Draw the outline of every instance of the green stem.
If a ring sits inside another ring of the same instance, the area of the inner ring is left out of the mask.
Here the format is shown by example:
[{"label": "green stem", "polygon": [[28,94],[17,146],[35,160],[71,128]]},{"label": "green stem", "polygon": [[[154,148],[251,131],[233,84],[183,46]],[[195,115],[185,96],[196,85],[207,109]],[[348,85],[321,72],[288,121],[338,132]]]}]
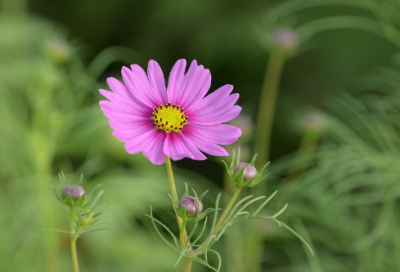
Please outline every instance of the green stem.
[{"label": "green stem", "polygon": [[185,259],[184,272],[189,272],[191,271],[192,263],[193,262],[192,259],[188,258]]},{"label": "green stem", "polygon": [[[271,53],[269,61],[266,70],[260,98],[256,128],[254,151],[258,153],[256,164],[257,169],[261,167],[269,161],[271,140],[277,94],[286,56],[283,52],[278,49],[274,49]],[[262,243],[260,239],[253,238],[253,247],[249,253],[253,257],[250,266],[246,268],[250,271],[257,272],[261,271],[260,262],[262,254]],[[252,188],[253,195],[258,196],[265,194],[267,189],[266,180],[257,186]],[[251,225],[254,237],[260,237],[256,234],[261,232],[260,228],[254,221]]]},{"label": "green stem", "polygon": [[75,214],[74,211],[74,207],[70,206],[70,222],[71,240],[71,249],[73,266],[74,268],[74,272],[79,272],[79,268],[77,256],[76,246],[76,242],[77,238],[75,229],[74,224],[74,218]]},{"label": "green stem", "polygon": [[182,249],[183,250],[186,246],[185,235],[184,235],[186,230],[185,229],[187,221],[185,220],[183,220],[182,225],[180,227],[180,242]]},{"label": "green stem", "polygon": [[196,248],[195,254],[197,255],[201,254],[210,239],[217,233],[219,229],[222,225],[224,221],[229,213],[239,194],[242,188],[237,188],[229,203],[224,212],[221,216],[214,228],[210,234],[200,247],[197,250]]},{"label": "green stem", "polygon": [[270,59],[268,63],[264,80],[259,105],[257,121],[257,127],[255,141],[255,150],[258,154],[257,159],[257,167],[261,167],[269,161],[270,145],[274,115],[278,88],[285,60],[285,57],[281,51],[276,50],[271,52]]},{"label": "green stem", "polygon": [[[165,160],[169,181],[169,183],[171,191],[171,195],[174,207],[179,204],[178,203],[178,196],[174,179],[172,167],[170,159],[169,155],[168,157],[167,155]],[[185,247],[188,237],[187,232],[185,228],[184,223],[186,226],[186,222],[184,222],[182,218],[177,215],[176,216],[177,220],[180,231],[180,242],[183,249]],[[190,272],[191,270],[192,264],[192,260],[186,257],[185,261],[184,272]],[[189,243],[190,245],[190,240]]]},{"label": "green stem", "polygon": [[170,157],[166,156],[165,162],[166,162],[167,171],[169,180],[169,183],[171,191],[171,196],[174,204],[174,206],[176,202],[178,202],[177,190],[176,189],[173,173],[172,167],[170,159]]},{"label": "green stem", "polygon": [[[225,235],[224,244],[226,259],[230,261],[226,263],[226,271],[234,272],[236,271],[240,272],[245,271],[244,268],[243,249],[244,251],[243,244],[243,236],[242,232],[240,228],[236,228],[230,229]],[[235,192],[236,187],[235,186],[227,172],[225,170],[224,175],[224,190],[226,195],[232,197]],[[226,200],[225,206],[229,204],[229,199]],[[236,198],[240,200],[240,197]]]}]

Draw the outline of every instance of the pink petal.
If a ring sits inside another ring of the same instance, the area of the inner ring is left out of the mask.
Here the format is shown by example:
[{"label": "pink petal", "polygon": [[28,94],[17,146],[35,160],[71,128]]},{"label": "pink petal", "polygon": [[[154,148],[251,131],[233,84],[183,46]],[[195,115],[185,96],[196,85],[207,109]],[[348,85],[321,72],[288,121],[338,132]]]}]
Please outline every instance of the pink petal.
[{"label": "pink petal", "polygon": [[112,131],[113,136],[117,138],[117,139],[121,141],[126,142],[130,141],[130,140],[139,136],[142,134],[146,133],[146,132],[154,130],[154,124],[142,124],[142,125],[134,127],[129,128],[131,129],[117,130],[113,132]]},{"label": "pink petal", "polygon": [[154,138],[158,136],[158,132],[155,130],[150,130],[133,138],[126,142],[125,147],[128,153],[133,154],[135,154],[143,151],[146,150],[154,139]]},{"label": "pink petal", "polygon": [[128,110],[123,109],[119,107],[113,103],[106,101],[100,101],[99,103],[102,110],[105,115],[110,119],[115,120],[121,122],[151,122],[151,117],[140,116],[134,114]]},{"label": "pink petal", "polygon": [[111,78],[107,78],[107,82],[111,89],[119,99],[121,101],[125,101],[125,103],[141,111],[146,111],[148,108],[133,95],[132,94],[124,84],[118,80],[114,78],[110,77]]},{"label": "pink petal", "polygon": [[125,67],[124,66],[122,70],[122,74],[124,82],[128,88],[128,90],[132,93],[135,98],[140,101],[147,106],[151,108],[157,107],[161,104],[162,100],[160,97],[155,97],[154,95],[147,77],[145,73],[141,67],[137,65],[132,65],[131,67],[132,71]]},{"label": "pink petal", "polygon": [[168,82],[167,94],[169,102],[176,103],[177,100],[178,102],[179,97],[181,94],[184,86],[185,80],[184,71],[185,73],[186,64],[186,60],[182,59],[176,62],[171,71]]},{"label": "pink petal", "polygon": [[194,144],[197,148],[206,153],[215,156],[227,156],[229,155],[227,151],[225,149],[218,145],[212,142],[210,142],[208,138],[201,135],[199,135],[187,129],[185,131],[185,126],[182,132],[188,140]]},{"label": "pink petal", "polygon": [[209,70],[204,68],[202,65],[195,67],[197,61],[193,61],[191,67],[193,66],[192,71],[193,72],[189,71],[185,77],[185,87],[183,88],[183,92],[182,96],[179,101],[179,104],[186,108],[190,108],[190,107],[199,103],[208,91],[211,85],[211,75]]},{"label": "pink petal", "polygon": [[163,73],[161,68],[157,62],[153,60],[150,60],[148,66],[148,77],[154,93],[155,93],[160,97],[162,104],[164,104],[168,102],[167,93],[165,85],[165,81]]},{"label": "pink petal", "polygon": [[164,153],[172,159],[175,160],[179,160],[184,158],[185,157],[189,157],[189,152],[178,138],[179,137],[177,133],[167,133],[166,139],[164,145]]},{"label": "pink petal", "polygon": [[[112,92],[101,89],[98,91],[106,98],[112,102],[114,106],[110,106],[110,110],[112,108],[117,111],[139,116],[146,117],[151,116],[152,111],[149,107],[139,109],[134,107],[134,103],[130,103],[131,101],[122,100],[118,95]],[[109,101],[105,101],[102,103],[107,102]],[[104,106],[107,107],[107,104]]]},{"label": "pink petal", "polygon": [[239,114],[241,110],[240,106],[236,105],[222,112],[211,113],[205,116],[197,116],[189,115],[188,121],[192,123],[200,124],[205,125],[209,125],[220,124],[226,122],[227,122],[233,119]]},{"label": "pink petal", "polygon": [[216,100],[219,103],[228,98],[233,89],[233,85],[224,85],[203,99],[198,103],[189,107],[186,106],[185,111],[188,114],[199,111],[203,111],[209,109],[209,108],[213,108],[217,105]]},{"label": "pink petal", "polygon": [[196,160],[205,160],[206,158],[195,146],[195,145],[185,138],[182,134],[173,132],[168,134],[167,135],[166,140],[164,146],[164,153],[169,156],[174,160],[179,160],[185,157],[190,158]]},{"label": "pink petal", "polygon": [[188,130],[190,130],[191,134],[195,134],[202,138],[206,139],[211,142],[222,145],[229,145],[237,141],[237,140],[242,134],[240,129],[236,127],[229,125],[224,124],[210,125],[202,125],[189,123],[185,125],[184,133],[187,133]]},{"label": "pink petal", "polygon": [[150,160],[153,164],[160,165],[164,163],[166,155],[165,156],[164,149],[164,142],[166,137],[166,133],[160,130],[156,130],[157,135],[154,138],[148,146],[143,152],[143,155]]}]

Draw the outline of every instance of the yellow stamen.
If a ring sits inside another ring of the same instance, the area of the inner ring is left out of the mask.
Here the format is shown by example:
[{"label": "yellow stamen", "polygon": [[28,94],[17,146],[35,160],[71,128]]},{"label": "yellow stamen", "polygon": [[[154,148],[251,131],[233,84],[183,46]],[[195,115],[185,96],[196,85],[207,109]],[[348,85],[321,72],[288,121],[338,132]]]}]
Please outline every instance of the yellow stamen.
[{"label": "yellow stamen", "polygon": [[161,105],[157,108],[155,108],[152,114],[152,118],[157,129],[161,129],[168,133],[172,131],[177,132],[181,132],[182,128],[187,122],[188,117],[184,113],[184,109],[179,106],[173,105],[171,107],[171,103],[164,104],[166,105]]}]

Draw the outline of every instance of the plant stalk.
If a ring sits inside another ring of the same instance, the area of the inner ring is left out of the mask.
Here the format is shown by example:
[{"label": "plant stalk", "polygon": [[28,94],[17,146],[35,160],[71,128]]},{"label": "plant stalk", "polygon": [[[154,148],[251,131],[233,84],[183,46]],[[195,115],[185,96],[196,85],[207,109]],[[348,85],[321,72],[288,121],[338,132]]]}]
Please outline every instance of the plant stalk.
[{"label": "plant stalk", "polygon": [[[178,196],[174,179],[172,167],[170,159],[169,155],[168,157],[167,155],[165,160],[169,181],[169,183],[171,191],[171,195],[174,207],[179,204],[178,203]],[[183,248],[186,244],[188,237],[187,232],[184,225],[183,229],[182,226],[184,223],[182,218],[177,215],[176,216],[177,220],[180,231],[180,237],[181,245]],[[192,263],[192,259],[188,258],[185,258],[185,261],[184,272],[189,272],[191,271]]]},{"label": "plant stalk", "polygon": [[71,240],[71,248],[72,260],[73,264],[74,272],[79,272],[79,268],[77,256],[76,246],[76,242],[77,238],[75,229],[74,228],[74,207],[70,206],[70,222]]},{"label": "plant stalk", "polygon": [[198,249],[195,250],[195,254],[198,255],[200,255],[205,248],[208,242],[212,237],[212,236],[216,234],[226,218],[229,213],[239,194],[242,188],[237,188],[229,203],[224,212],[219,219],[217,223],[214,228],[210,234],[207,238]]},{"label": "plant stalk", "polygon": [[281,51],[276,50],[271,52],[271,56],[267,65],[266,71],[262,88],[258,111],[257,124],[254,149],[258,152],[257,161],[257,168],[261,167],[267,163],[269,159],[271,137],[276,103],[276,99],[280,80],[285,61],[285,57]]}]

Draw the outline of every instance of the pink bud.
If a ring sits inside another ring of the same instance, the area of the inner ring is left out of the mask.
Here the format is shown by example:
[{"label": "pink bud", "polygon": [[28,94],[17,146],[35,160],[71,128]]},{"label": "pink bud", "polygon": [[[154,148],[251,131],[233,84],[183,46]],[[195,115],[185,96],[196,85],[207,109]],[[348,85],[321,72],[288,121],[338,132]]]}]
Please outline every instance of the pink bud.
[{"label": "pink bud", "polygon": [[243,173],[243,180],[248,181],[256,177],[257,177],[258,174],[257,169],[250,164],[248,163],[240,163],[235,166],[235,173],[239,172],[242,168],[246,168],[245,169]]},{"label": "pink bud", "polygon": [[[195,197],[189,196],[184,196],[186,197],[182,197],[179,203],[179,207],[182,208],[184,205],[186,212],[186,214],[190,216],[194,216],[199,212],[201,213],[203,210],[203,205],[201,201],[198,201],[198,207],[197,206],[197,200]],[[197,207],[198,208],[200,209],[198,211]]]},{"label": "pink bud", "polygon": [[77,200],[81,198],[85,193],[85,190],[81,187],[77,185],[68,185],[70,186],[66,186],[63,190],[63,195],[64,197],[68,197],[68,194],[72,196],[70,197],[75,200]]}]

